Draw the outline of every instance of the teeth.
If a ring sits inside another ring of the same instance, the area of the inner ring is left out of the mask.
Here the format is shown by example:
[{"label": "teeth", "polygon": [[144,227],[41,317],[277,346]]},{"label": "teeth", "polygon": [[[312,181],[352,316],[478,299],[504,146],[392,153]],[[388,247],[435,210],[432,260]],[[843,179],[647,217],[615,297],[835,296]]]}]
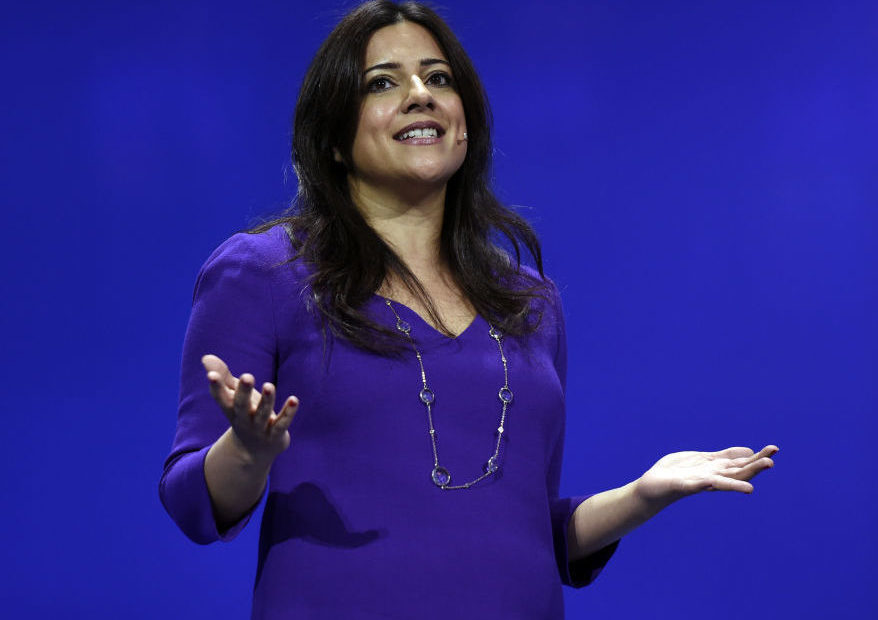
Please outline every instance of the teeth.
[{"label": "teeth", "polygon": [[438,137],[438,133],[437,129],[433,128],[427,128],[423,129],[413,129],[406,132],[402,134],[397,138],[400,140],[404,140],[412,138],[434,137],[432,138]]}]

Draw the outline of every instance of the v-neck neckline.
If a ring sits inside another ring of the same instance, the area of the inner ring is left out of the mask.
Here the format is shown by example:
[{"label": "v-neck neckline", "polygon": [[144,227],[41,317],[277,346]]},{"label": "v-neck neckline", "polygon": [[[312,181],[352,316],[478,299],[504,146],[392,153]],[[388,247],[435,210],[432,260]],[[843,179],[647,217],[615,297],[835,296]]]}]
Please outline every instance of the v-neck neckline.
[{"label": "v-neck neckline", "polygon": [[[375,293],[374,298],[380,306],[386,306],[387,299],[391,302],[399,315],[410,323],[414,321],[418,325],[412,331],[412,337],[416,340],[429,341],[441,343],[459,343],[466,337],[475,330],[476,323],[480,322],[481,318],[480,314],[476,313],[468,325],[459,333],[455,336],[451,337],[439,331],[418,313],[407,305],[390,298]],[[388,320],[395,327],[395,321],[392,312],[389,308],[384,307],[383,310],[389,315]]]}]

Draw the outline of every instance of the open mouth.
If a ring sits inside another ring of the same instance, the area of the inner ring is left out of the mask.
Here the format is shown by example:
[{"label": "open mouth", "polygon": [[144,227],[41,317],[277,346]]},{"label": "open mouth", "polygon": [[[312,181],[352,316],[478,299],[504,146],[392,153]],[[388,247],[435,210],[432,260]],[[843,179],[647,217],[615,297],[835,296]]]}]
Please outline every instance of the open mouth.
[{"label": "open mouth", "polygon": [[437,123],[417,123],[408,126],[398,133],[393,136],[394,140],[401,141],[413,140],[421,138],[434,139],[441,137],[445,132]]}]

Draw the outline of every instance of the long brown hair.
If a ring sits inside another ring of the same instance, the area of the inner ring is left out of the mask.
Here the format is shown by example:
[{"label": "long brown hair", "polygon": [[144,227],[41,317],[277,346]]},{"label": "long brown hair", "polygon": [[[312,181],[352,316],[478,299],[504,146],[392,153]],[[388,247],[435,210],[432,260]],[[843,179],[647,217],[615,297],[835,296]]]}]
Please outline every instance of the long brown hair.
[{"label": "long brown hair", "polygon": [[[367,223],[350,198],[347,175],[363,92],[362,75],[365,51],[372,34],[379,29],[406,20],[427,28],[446,54],[465,113],[468,136],[467,153],[463,164],[448,182],[440,249],[456,284],[478,312],[508,334],[521,335],[533,330],[540,319],[532,310],[533,300],[546,294],[539,241],[529,223],[499,202],[488,185],[491,163],[491,113],[481,82],[466,52],[445,22],[431,8],[416,2],[395,3],[387,0],[376,0],[361,4],[342,19],[318,50],[305,77],[298,98],[293,125],[292,157],[299,184],[294,205],[281,217],[256,227],[252,232],[261,232],[281,223],[285,226],[299,258],[309,265],[311,301],[332,332],[365,349],[383,354],[399,348],[399,335],[371,320],[364,308],[390,272],[395,275],[426,308],[433,322],[448,333],[423,286],[399,257]],[[522,245],[532,257],[540,277],[533,276],[521,267]],[[337,148],[343,162],[336,162],[332,151]],[[509,253],[497,243],[505,239]]]}]

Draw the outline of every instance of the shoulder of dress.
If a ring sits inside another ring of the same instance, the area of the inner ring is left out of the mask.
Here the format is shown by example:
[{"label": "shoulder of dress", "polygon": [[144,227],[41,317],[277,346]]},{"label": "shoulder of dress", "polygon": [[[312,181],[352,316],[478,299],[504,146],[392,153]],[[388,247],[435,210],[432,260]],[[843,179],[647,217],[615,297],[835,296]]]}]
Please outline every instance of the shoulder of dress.
[{"label": "shoulder of dress", "polygon": [[523,264],[517,269],[518,284],[524,288],[539,287],[544,287],[543,295],[534,302],[540,305],[560,306],[560,290],[557,284],[548,276],[542,276],[536,268]]},{"label": "shoulder of dress", "polygon": [[303,261],[295,259],[295,251],[285,229],[280,225],[263,232],[255,233],[242,232],[234,234],[215,249],[203,264],[196,279],[194,295],[203,289],[233,283],[267,287],[273,295],[286,296],[304,294],[308,287],[309,273]]},{"label": "shoulder of dress", "polygon": [[245,232],[239,232],[228,238],[215,249],[206,261],[208,264],[222,258],[240,259],[259,262],[268,265],[279,262],[287,262],[293,258],[294,252],[290,239],[282,226],[276,226],[266,231],[257,233]]},{"label": "shoulder of dress", "polygon": [[239,232],[228,238],[215,249],[203,264],[202,271],[221,266],[239,266],[247,270],[256,270],[268,274],[281,269],[288,276],[293,275],[304,282],[307,278],[307,271],[303,261],[295,260],[295,251],[289,236],[283,226],[279,225],[262,232]]}]

